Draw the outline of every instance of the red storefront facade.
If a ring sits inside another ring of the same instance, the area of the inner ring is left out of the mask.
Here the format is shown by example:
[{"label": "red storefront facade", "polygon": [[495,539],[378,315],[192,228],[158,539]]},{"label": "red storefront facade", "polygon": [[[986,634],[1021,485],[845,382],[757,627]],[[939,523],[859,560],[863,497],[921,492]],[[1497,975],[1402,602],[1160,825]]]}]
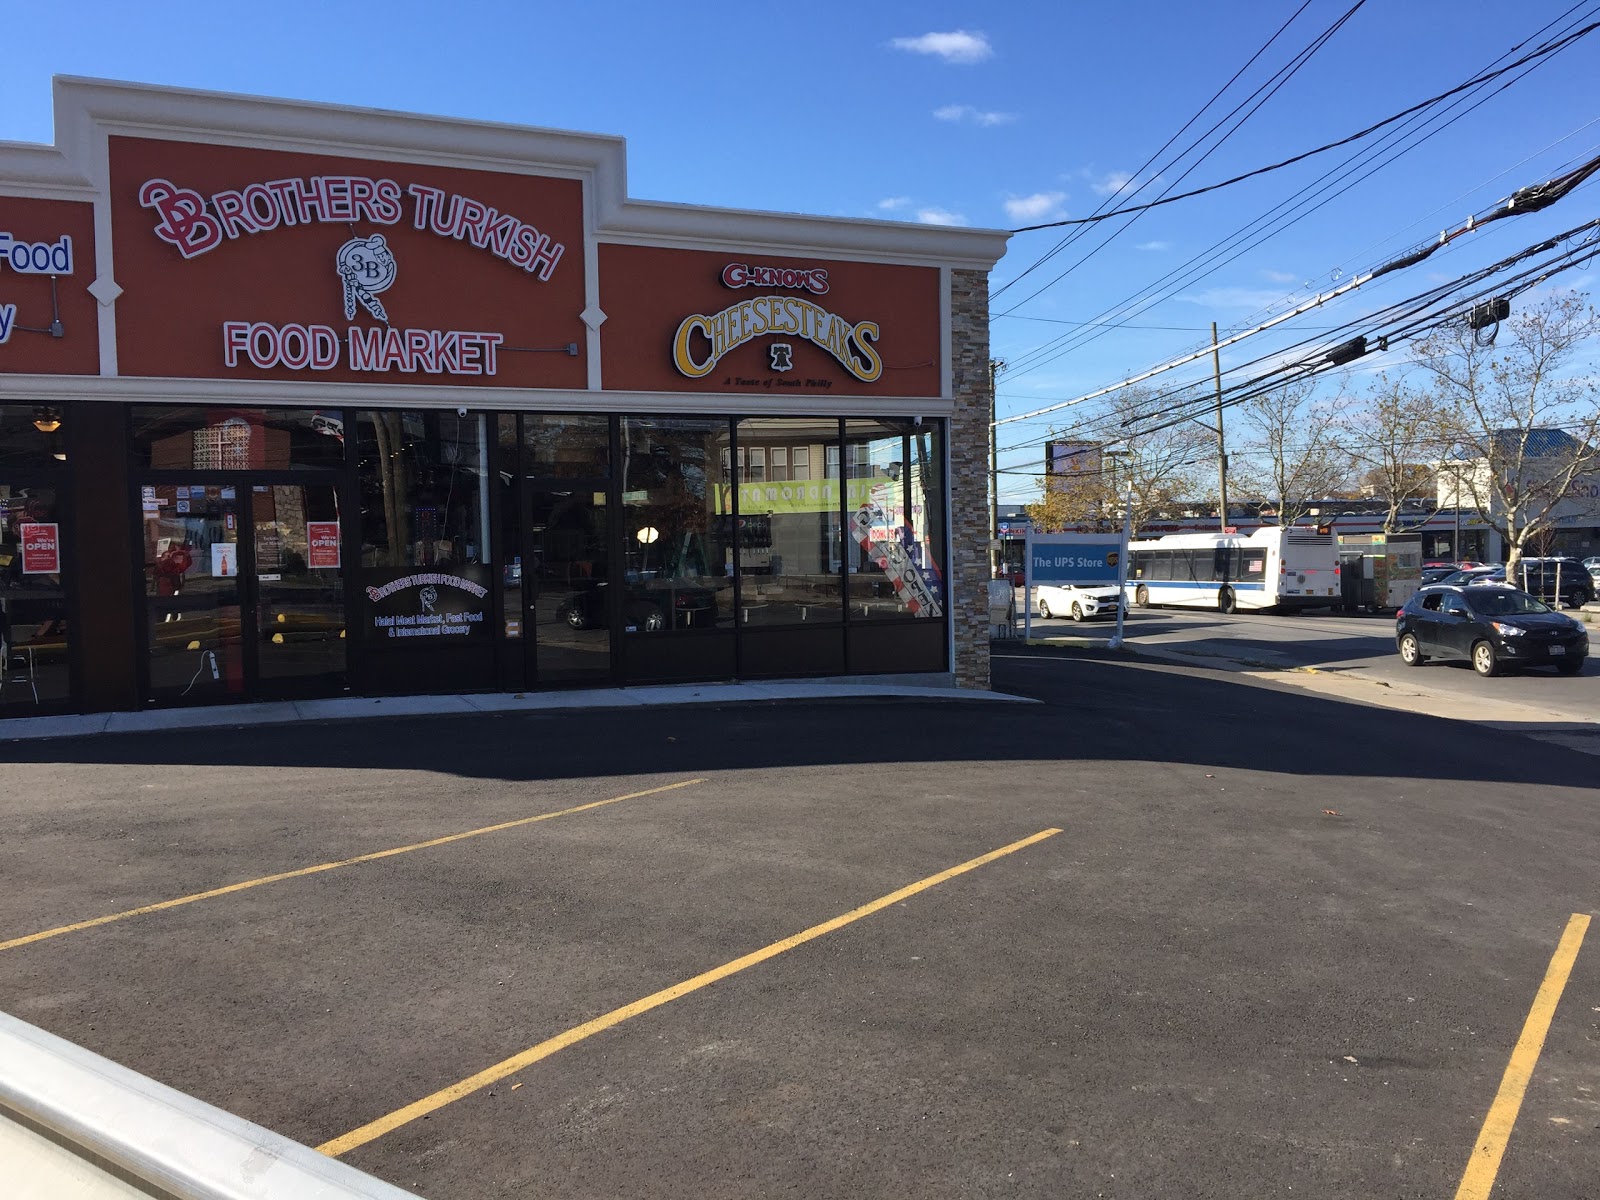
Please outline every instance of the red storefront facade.
[{"label": "red storefront facade", "polygon": [[955,302],[1004,250],[1004,234],[646,204],[623,196],[624,150],[618,139],[86,81],[56,82],[58,146],[0,149],[0,716],[297,697],[897,672],[960,677],[967,606],[981,604],[981,580],[963,578],[951,516],[981,506],[982,479],[952,468],[952,439],[963,439],[961,364],[986,356]]}]

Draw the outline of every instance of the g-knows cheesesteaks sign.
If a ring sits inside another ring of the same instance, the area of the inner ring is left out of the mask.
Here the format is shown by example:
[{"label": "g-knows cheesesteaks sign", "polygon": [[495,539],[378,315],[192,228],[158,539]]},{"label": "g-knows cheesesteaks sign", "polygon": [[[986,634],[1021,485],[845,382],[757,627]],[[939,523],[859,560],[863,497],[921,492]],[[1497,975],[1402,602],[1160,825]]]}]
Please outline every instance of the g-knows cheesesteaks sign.
[{"label": "g-knows cheesesteaks sign", "polygon": [[[691,314],[680,322],[673,341],[673,362],[680,374],[696,380],[710,374],[724,356],[761,337],[798,338],[825,351],[859,381],[872,384],[882,376],[884,364],[874,345],[881,336],[880,324],[871,320],[852,321],[808,299],[792,295],[770,294],[742,299],[714,314]],[[727,287],[774,286],[824,293],[828,291],[826,268],[793,269],[733,263],[725,266],[720,277]],[[793,371],[793,344],[785,340],[774,340],[769,347],[769,369],[776,373]]]}]

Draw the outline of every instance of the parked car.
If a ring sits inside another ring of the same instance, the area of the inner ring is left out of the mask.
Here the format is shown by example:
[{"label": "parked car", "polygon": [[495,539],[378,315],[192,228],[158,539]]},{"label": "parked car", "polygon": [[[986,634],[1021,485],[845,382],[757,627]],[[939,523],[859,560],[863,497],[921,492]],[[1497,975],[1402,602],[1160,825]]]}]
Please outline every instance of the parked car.
[{"label": "parked car", "polygon": [[1430,582],[1438,584],[1453,586],[1465,586],[1477,583],[1504,583],[1504,567],[1484,566],[1472,568],[1458,570]]},{"label": "parked car", "polygon": [[1114,585],[1049,584],[1037,586],[1039,615],[1046,620],[1054,616],[1069,616],[1075,621],[1101,617],[1115,617],[1120,590]]},{"label": "parked car", "polygon": [[1596,585],[1587,568],[1578,559],[1571,557],[1544,557],[1520,559],[1513,583],[1525,591],[1553,605],[1563,603],[1573,609],[1595,600]]},{"label": "parked car", "polygon": [[1579,673],[1588,654],[1588,636],[1584,623],[1556,611],[1532,595],[1509,587],[1435,585],[1420,590],[1399,612],[1396,623],[1396,646],[1404,664],[1417,667],[1431,658],[1466,658],[1480,676],[1493,676],[1510,667],[1551,665],[1566,676]]}]

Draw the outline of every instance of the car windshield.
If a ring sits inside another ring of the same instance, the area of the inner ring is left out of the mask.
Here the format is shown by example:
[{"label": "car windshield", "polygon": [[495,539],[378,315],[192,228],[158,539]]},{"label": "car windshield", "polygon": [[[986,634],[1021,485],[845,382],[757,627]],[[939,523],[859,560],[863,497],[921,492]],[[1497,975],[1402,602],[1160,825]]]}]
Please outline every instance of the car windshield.
[{"label": "car windshield", "polygon": [[1547,605],[1525,593],[1508,589],[1467,592],[1467,603],[1478,615],[1497,616],[1548,613],[1552,611]]},{"label": "car windshield", "polygon": [[1441,584],[1454,585],[1463,585],[1491,574],[1480,569],[1458,570],[1435,581]]}]

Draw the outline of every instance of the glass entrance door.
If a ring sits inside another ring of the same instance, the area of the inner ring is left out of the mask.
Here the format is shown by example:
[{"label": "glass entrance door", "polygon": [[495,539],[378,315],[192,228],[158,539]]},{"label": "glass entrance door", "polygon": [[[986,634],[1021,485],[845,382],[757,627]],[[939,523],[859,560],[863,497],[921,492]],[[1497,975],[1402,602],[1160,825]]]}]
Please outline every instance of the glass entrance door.
[{"label": "glass entrance door", "polygon": [[341,526],[337,490],[333,483],[252,486],[250,500],[253,537],[253,594],[249,598],[254,610],[256,634],[253,647],[258,691],[262,696],[325,695],[343,690],[346,680],[345,580],[341,552]]},{"label": "glass entrance door", "polygon": [[158,703],[202,703],[337,694],[346,684],[345,596],[337,489],[334,483],[259,485],[235,476],[228,483],[162,484],[141,487],[148,699]]},{"label": "glass entrance door", "polygon": [[529,675],[540,684],[565,683],[603,684],[612,678],[613,581],[609,557],[606,494],[589,488],[561,491],[524,488],[524,552],[519,593],[524,612]]},{"label": "glass entrance door", "polygon": [[244,652],[241,521],[243,507],[236,485],[160,484],[141,488],[141,494],[148,699],[156,702],[197,703],[246,699],[247,683]]}]

